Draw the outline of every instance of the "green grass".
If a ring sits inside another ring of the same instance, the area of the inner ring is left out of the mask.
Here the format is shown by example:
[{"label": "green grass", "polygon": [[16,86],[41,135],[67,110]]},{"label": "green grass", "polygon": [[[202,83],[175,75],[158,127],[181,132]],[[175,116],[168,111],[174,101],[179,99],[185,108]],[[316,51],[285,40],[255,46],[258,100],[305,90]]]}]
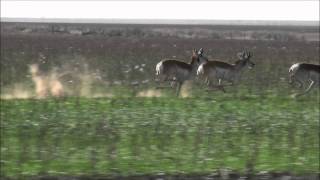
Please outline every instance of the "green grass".
[{"label": "green grass", "polygon": [[219,168],[228,168],[242,172],[251,164],[256,171],[287,171],[299,173],[319,172],[319,102],[308,96],[297,99],[287,97],[219,96],[210,96],[213,98],[177,98],[173,97],[151,98],[74,98],[58,99],[1,100],[1,160],[2,174],[7,176],[28,175],[35,175],[40,173],[59,174],[106,174],[119,173],[124,175],[131,174],[149,174],[161,172],[170,173],[183,172],[188,173],[209,172]]}]

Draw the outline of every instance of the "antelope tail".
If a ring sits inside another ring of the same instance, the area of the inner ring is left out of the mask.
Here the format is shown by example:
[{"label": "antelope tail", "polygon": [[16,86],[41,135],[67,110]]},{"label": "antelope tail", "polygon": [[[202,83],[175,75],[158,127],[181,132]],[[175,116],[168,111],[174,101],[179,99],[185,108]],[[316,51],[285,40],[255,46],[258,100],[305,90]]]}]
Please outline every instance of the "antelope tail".
[{"label": "antelope tail", "polygon": [[160,61],[156,66],[156,75],[158,75],[162,74],[163,70],[163,61]]}]

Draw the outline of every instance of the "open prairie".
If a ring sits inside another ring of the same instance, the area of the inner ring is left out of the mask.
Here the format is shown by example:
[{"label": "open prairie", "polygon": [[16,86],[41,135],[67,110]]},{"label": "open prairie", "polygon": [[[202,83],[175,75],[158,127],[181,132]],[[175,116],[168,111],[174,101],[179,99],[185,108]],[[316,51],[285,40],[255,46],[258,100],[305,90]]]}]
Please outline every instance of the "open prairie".
[{"label": "open prairie", "polygon": [[[106,179],[119,176],[124,177],[146,176],[152,179],[162,178],[189,177],[222,179],[226,176],[235,179],[252,175],[273,178],[272,173],[283,173],[294,176],[311,176],[318,180],[319,166],[319,87],[315,88],[307,95],[296,98],[291,97],[300,90],[288,84],[288,69],[293,63],[304,62],[319,64],[319,28],[311,26],[274,26],[170,25],[85,24],[7,23],[1,22],[1,177],[18,179],[48,176],[62,177],[67,176],[102,176]],[[210,59],[217,59],[231,63],[237,60],[236,54],[245,49],[252,52],[252,60],[256,65],[252,70],[245,70],[238,85],[227,87],[225,93],[218,91],[207,92],[202,82],[196,79],[183,85],[180,96],[176,97],[172,89],[156,89],[155,65],[163,58],[175,58],[189,63],[193,48],[204,48],[204,54]]]}]

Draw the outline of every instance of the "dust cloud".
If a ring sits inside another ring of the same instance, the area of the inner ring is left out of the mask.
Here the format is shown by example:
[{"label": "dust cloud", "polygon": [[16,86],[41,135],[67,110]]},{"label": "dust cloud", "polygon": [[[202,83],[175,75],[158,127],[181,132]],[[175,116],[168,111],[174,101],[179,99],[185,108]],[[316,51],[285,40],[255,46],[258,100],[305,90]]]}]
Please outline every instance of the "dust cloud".
[{"label": "dust cloud", "polygon": [[39,70],[39,68],[38,64],[33,64],[29,66],[29,72],[30,70],[32,80],[35,86],[35,96],[38,98],[44,98],[48,96],[59,97],[63,96],[64,94],[64,88],[61,81],[60,82],[58,74],[54,71],[49,73],[44,73]]},{"label": "dust cloud", "polygon": [[191,97],[192,95],[192,81],[185,81],[182,86],[180,92],[180,96],[183,98]]},{"label": "dust cloud", "polygon": [[[1,88],[6,90],[1,92],[1,99],[21,99],[34,98],[38,99],[49,98],[59,98],[68,96],[93,98],[108,97],[115,97],[115,92],[112,91],[112,87],[108,86],[110,82],[102,79],[99,71],[90,69],[88,64],[84,63],[85,59],[82,57],[77,57],[77,60],[73,59],[58,67],[56,66],[50,68],[44,71],[40,64],[35,63],[28,65],[28,72],[27,77],[29,78],[24,82],[14,83],[10,87]],[[162,97],[166,95],[163,91],[153,88],[148,88],[139,90],[135,95],[137,97]],[[191,81],[186,81],[182,86],[180,92],[180,97],[184,98],[191,97],[192,87]]]},{"label": "dust cloud", "polygon": [[163,95],[160,90],[150,89],[146,89],[148,90],[144,90],[137,93],[137,97],[162,97]]},{"label": "dust cloud", "polygon": [[[106,92],[98,92],[93,90],[96,82],[96,85],[98,80],[99,73],[90,71],[88,65],[82,62],[81,58],[77,60],[81,62],[73,63],[66,63],[59,67],[53,67],[47,71],[43,71],[38,64],[35,63],[28,66],[29,71],[27,77],[31,78],[25,82],[15,83],[8,87],[2,88],[4,93],[1,93],[1,99],[16,99],[37,98],[39,99],[51,97],[57,98],[67,96],[95,97],[109,97],[114,96],[110,93]],[[103,84],[100,79],[98,83]]]}]

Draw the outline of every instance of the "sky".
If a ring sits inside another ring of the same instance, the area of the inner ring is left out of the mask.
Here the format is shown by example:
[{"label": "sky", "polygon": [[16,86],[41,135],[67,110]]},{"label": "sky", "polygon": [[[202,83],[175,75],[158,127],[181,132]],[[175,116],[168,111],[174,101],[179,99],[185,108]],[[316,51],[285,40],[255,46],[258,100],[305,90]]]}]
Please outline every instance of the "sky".
[{"label": "sky", "polygon": [[273,0],[269,1],[237,1],[185,1],[181,0],[177,1],[94,1],[23,1],[1,0],[1,18],[77,18],[125,19],[159,19],[182,20],[270,20],[319,21],[319,0],[299,1],[292,1],[288,0],[282,1],[277,1]]}]

